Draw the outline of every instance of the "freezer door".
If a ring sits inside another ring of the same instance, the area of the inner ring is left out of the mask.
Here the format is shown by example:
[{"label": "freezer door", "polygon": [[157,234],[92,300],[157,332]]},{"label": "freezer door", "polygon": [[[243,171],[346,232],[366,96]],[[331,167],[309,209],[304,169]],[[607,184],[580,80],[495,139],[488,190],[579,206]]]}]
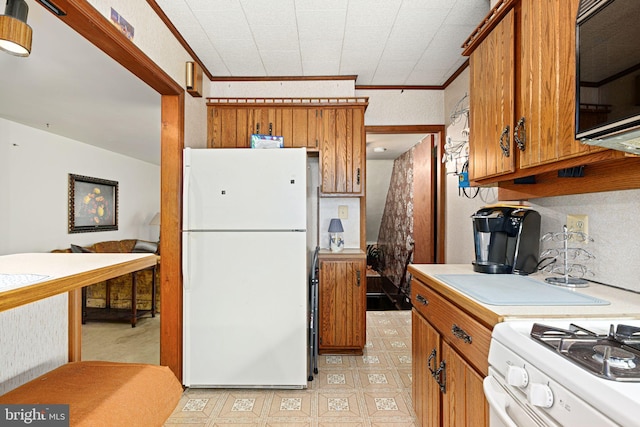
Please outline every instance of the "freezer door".
[{"label": "freezer door", "polygon": [[307,387],[307,316],[308,292],[306,272],[306,232],[185,232],[186,256],[184,302],[184,384],[191,387],[273,387],[296,388]]},{"label": "freezer door", "polygon": [[185,150],[184,219],[183,230],[260,230],[264,229],[277,230],[306,229],[306,149],[193,149],[187,148]]}]

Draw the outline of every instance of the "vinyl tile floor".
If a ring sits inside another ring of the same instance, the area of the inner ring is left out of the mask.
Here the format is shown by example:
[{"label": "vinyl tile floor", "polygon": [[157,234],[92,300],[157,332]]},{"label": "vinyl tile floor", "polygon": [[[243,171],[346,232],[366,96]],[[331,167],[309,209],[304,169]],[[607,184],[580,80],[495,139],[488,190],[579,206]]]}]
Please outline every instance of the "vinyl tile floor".
[{"label": "vinyl tile floor", "polygon": [[308,426],[313,427],[408,427],[417,425],[411,401],[411,320],[410,311],[368,311],[367,316],[367,340],[363,356],[319,355],[318,372],[305,390],[208,389],[186,389],[177,407],[164,427],[188,426],[217,427],[229,426],[296,427]]}]

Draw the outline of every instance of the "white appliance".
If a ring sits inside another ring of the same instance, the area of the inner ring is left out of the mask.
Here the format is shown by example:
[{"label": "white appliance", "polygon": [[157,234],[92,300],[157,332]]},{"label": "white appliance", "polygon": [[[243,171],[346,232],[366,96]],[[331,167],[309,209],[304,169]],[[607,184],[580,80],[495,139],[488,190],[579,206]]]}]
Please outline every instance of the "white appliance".
[{"label": "white appliance", "polygon": [[640,320],[626,319],[550,319],[534,321],[511,321],[498,324],[494,327],[489,353],[489,376],[484,379],[484,391],[489,403],[491,427],[502,426],[516,427],[539,426],[596,427],[640,425],[638,418],[640,411]]},{"label": "white appliance", "polygon": [[186,387],[260,388],[305,388],[307,384],[307,354],[308,302],[306,228],[306,149],[194,149],[186,148],[184,152],[183,271],[183,318],[184,322],[183,347],[183,382]]}]

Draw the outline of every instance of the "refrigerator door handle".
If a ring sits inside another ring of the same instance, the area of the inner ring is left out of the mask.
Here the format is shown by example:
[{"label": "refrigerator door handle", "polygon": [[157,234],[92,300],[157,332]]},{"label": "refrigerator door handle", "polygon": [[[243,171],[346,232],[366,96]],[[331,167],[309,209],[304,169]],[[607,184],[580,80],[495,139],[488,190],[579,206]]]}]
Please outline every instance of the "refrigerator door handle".
[{"label": "refrigerator door handle", "polygon": [[183,231],[182,236],[182,264],[183,286],[183,290],[190,290],[190,284],[189,253],[189,233]]},{"label": "refrigerator door handle", "polygon": [[189,165],[185,165],[183,172],[183,177],[184,181],[183,188],[183,230],[190,231],[189,218],[189,197],[190,179],[191,169]]},{"label": "refrigerator door handle", "polygon": [[187,231],[190,230],[189,221],[189,204],[188,200],[189,196],[190,176],[191,170],[191,152],[190,148],[185,148],[184,152],[183,183],[183,226],[182,241],[182,263],[183,285],[183,290],[190,290],[189,249],[189,236]]}]

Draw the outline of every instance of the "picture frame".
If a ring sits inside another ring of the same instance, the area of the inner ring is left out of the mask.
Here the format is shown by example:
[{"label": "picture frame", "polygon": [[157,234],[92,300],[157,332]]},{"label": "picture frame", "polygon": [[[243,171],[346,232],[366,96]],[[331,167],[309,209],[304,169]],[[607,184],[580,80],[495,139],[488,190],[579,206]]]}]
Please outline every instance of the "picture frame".
[{"label": "picture frame", "polygon": [[118,182],[109,180],[73,174],[69,174],[68,227],[68,233],[76,233],[106,231],[118,230]]}]

